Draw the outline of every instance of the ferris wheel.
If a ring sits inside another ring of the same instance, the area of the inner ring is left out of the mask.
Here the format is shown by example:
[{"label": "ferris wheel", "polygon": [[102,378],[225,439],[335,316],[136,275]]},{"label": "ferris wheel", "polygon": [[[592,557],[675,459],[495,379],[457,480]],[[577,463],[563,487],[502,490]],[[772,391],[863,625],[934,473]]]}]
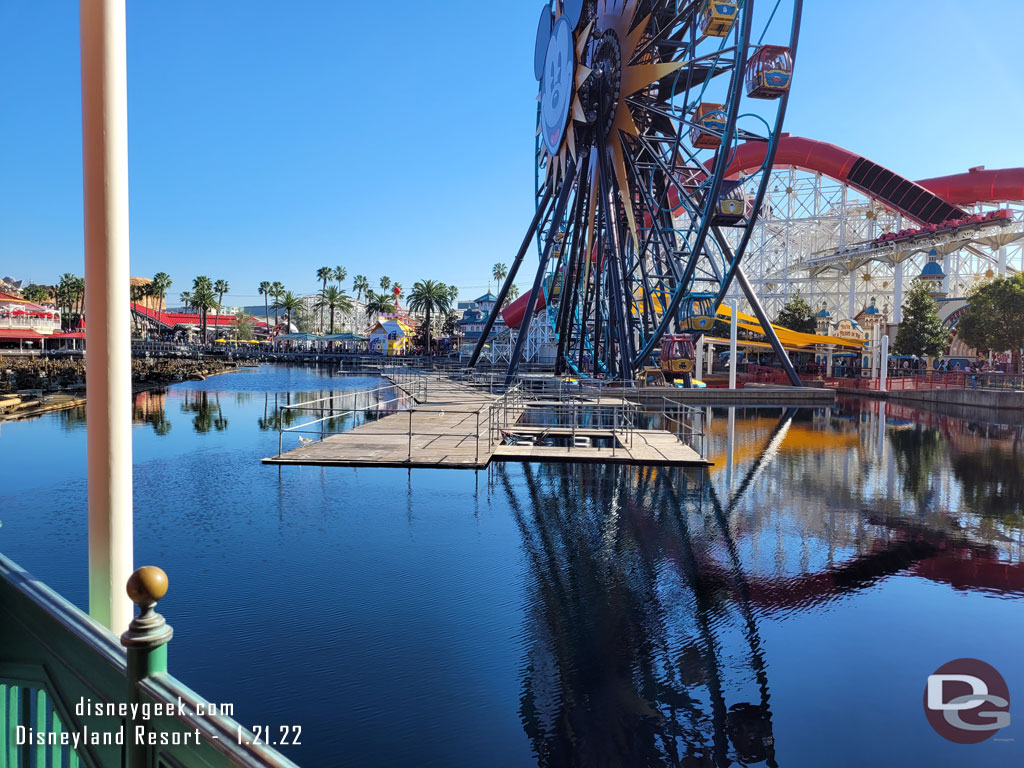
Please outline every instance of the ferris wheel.
[{"label": "ferris wheel", "polygon": [[[539,84],[536,154],[537,203],[535,216],[499,294],[500,308],[534,237],[539,244],[539,265],[531,291],[518,302],[518,335],[509,366],[509,380],[516,374],[531,323],[550,323],[557,338],[556,373],[631,380],[657,351],[666,333],[710,331],[718,306],[736,281],[771,339],[773,333],[742,273],[741,260],[764,196],[792,80],[802,0],[557,0],[542,6],[533,65]],[[727,178],[726,171],[736,147],[746,141],[764,141],[768,149],[762,168],[741,177]],[[474,364],[494,322],[493,312],[473,356]]]}]

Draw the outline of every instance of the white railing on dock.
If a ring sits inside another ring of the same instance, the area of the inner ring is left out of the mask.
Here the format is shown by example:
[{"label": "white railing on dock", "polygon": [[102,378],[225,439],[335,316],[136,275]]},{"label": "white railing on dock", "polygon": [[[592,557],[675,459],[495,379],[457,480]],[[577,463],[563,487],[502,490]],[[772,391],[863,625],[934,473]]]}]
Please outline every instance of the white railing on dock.
[{"label": "white railing on dock", "polygon": [[666,421],[674,424],[676,428],[668,430],[674,433],[680,440],[696,450],[700,456],[704,456],[705,439],[704,422],[704,411],[699,408],[681,403],[663,396],[662,401],[661,413]]},{"label": "white railing on dock", "polygon": [[[568,438],[568,448],[570,452],[576,447],[577,432],[587,430],[590,437],[595,430],[607,430],[611,436],[613,457],[620,446],[633,448],[634,432],[639,428],[641,412],[639,404],[623,399],[616,403],[602,403],[576,398],[568,398],[550,402],[542,402],[535,397],[528,398],[523,387],[524,382],[520,380],[490,407],[491,434],[490,439],[493,444],[503,443],[510,436],[514,441],[516,428],[545,428],[570,431],[563,435]],[[533,417],[540,417],[539,422],[531,418],[529,423],[522,423],[521,419],[527,411]],[[541,437],[546,437],[546,433],[542,432]]]},{"label": "white railing on dock", "polygon": [[[334,431],[327,432],[323,427],[313,430],[309,427],[325,424],[346,414],[370,408],[380,410],[381,406],[397,403],[399,407],[427,398],[427,383],[425,379],[415,379],[411,378],[400,384],[396,383],[367,389],[348,390],[311,400],[279,406],[279,457],[283,452],[283,442],[285,433],[293,433],[297,435],[312,434],[318,435],[321,440],[330,434],[338,434]],[[312,410],[320,413],[321,417],[293,426],[285,426],[287,412]],[[386,393],[387,397],[381,400],[380,393]]]}]

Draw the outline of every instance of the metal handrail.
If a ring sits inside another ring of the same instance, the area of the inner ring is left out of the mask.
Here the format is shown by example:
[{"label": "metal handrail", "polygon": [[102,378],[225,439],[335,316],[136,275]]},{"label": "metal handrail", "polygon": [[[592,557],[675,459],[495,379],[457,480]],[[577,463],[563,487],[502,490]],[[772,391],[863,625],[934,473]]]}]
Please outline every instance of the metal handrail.
[{"label": "metal handrail", "polygon": [[[673,432],[678,436],[682,435],[699,441],[700,445],[698,452],[703,458],[706,435],[703,429],[703,422],[704,414],[701,409],[678,402],[663,396],[662,413],[666,420],[675,422],[679,427]],[[694,424],[684,421],[682,417],[684,413],[691,415],[695,421],[701,421],[701,427],[697,428]],[[677,416],[671,416],[672,411],[676,412]]]}]

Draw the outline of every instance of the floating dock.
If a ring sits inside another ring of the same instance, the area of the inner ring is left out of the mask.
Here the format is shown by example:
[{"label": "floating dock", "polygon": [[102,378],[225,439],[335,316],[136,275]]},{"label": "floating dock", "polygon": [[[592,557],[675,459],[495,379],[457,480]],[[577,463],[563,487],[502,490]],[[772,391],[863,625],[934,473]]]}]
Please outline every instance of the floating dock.
[{"label": "floating dock", "polygon": [[[611,463],[640,465],[705,466],[711,464],[669,431],[605,427],[537,426],[516,421],[527,409],[542,411],[545,402],[514,400],[470,385],[442,378],[429,380],[420,399],[411,410],[395,412],[351,429],[264,459],[263,464],[357,467],[380,467],[482,469],[493,461]],[[577,409],[637,408],[637,403],[603,398],[576,404]],[[568,445],[538,445],[527,442],[531,435],[568,441]],[[522,438],[518,444],[505,444],[509,434]],[[575,445],[576,439],[591,445]],[[566,406],[556,401],[551,406]]]}]

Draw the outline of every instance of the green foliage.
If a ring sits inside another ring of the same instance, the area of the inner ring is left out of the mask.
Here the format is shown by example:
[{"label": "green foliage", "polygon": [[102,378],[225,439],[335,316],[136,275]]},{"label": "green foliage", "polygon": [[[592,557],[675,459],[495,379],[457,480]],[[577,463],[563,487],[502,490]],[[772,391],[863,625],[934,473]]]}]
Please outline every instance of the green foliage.
[{"label": "green foliage", "polygon": [[1001,277],[986,282],[971,289],[967,294],[968,308],[957,325],[958,338],[970,347],[983,352],[1003,352],[1009,350],[1017,352],[1024,346],[1024,273],[1018,273],[1008,277]]},{"label": "green foliage", "polygon": [[62,325],[66,328],[74,327],[74,319],[76,315],[81,316],[84,303],[84,279],[76,276],[71,273],[65,273],[60,279],[55,291],[56,302],[62,316]]},{"label": "green foliage", "polygon": [[795,331],[803,333],[816,333],[816,317],[813,309],[801,296],[797,291],[783,306],[774,320],[774,324]]},{"label": "green foliage", "polygon": [[426,316],[425,327],[425,348],[429,354],[430,346],[430,335],[431,318],[433,313],[446,313],[450,310],[451,302],[448,287],[443,283],[432,280],[423,280],[415,283],[412,291],[409,296],[409,308],[417,312],[425,312]]},{"label": "green foliage", "polygon": [[265,318],[269,324],[269,299],[271,291],[271,283],[268,281],[260,281],[258,288],[258,293],[264,297],[265,305]]},{"label": "green foliage", "polygon": [[353,281],[353,289],[356,293],[357,301],[361,301],[364,295],[368,295],[370,290],[370,285],[367,278],[363,275],[356,275]]},{"label": "green foliage", "polygon": [[442,326],[442,334],[450,337],[455,335],[456,331],[456,326],[460,318],[460,317],[457,311],[450,310],[445,314]]},{"label": "green foliage", "polygon": [[376,320],[377,316],[384,314],[390,314],[395,312],[395,301],[393,295],[385,293],[376,293],[368,289],[366,296],[366,302],[365,313],[368,319]]},{"label": "green foliage", "polygon": [[387,292],[391,285],[391,278],[387,276],[380,277],[379,283],[382,291]]},{"label": "green foliage", "polygon": [[509,287],[504,303],[499,311],[505,308],[517,298],[519,297],[520,293],[518,286],[512,282]]},{"label": "green foliage", "polygon": [[254,318],[244,312],[240,312],[236,317],[234,324],[234,335],[236,340],[246,341],[254,339],[255,325]]},{"label": "green foliage", "polygon": [[149,292],[156,300],[156,304],[160,309],[157,311],[162,315],[162,309],[167,293],[170,289],[173,283],[171,277],[166,273],[161,271],[155,274],[149,286]]},{"label": "green foliage", "polygon": [[896,353],[904,355],[933,356],[941,354],[948,346],[948,334],[937,314],[937,303],[931,295],[929,286],[925,282],[915,281],[905,296],[903,306],[903,316],[893,348]]},{"label": "green foliage", "polygon": [[230,289],[228,281],[222,279],[218,279],[212,288],[217,295],[217,313],[219,316],[222,312],[223,295],[229,291]]},{"label": "green foliage", "polygon": [[292,291],[283,291],[276,297],[274,306],[275,314],[278,310],[286,312],[286,320],[287,324],[286,333],[290,333],[293,315],[297,316],[298,320],[296,327],[305,320],[302,316],[303,305],[301,299],[295,295]]},{"label": "green foliage", "polygon": [[315,309],[322,314],[325,309],[328,310],[330,319],[330,333],[334,334],[334,310],[339,309],[343,312],[347,312],[351,311],[352,304],[351,299],[341,290],[335,285],[324,287],[316,300]]},{"label": "green foliage", "polygon": [[31,284],[23,289],[22,296],[25,300],[36,303],[41,303],[47,301],[50,296],[50,291],[44,286],[35,284]]},{"label": "green foliage", "polygon": [[278,325],[279,320],[278,309],[279,311],[278,303],[281,297],[284,295],[285,291],[283,284],[278,281],[273,281],[270,287],[270,296],[274,303],[275,317],[275,325]]},{"label": "green foliage", "polygon": [[200,322],[202,338],[205,342],[207,335],[207,318],[209,311],[216,308],[218,304],[213,281],[209,277],[202,275],[194,278],[191,294],[191,305],[194,311],[198,312],[202,318]]},{"label": "green foliage", "polygon": [[492,269],[492,275],[499,289],[502,283],[502,282],[508,273],[508,267],[503,263],[499,262],[494,265]]}]

